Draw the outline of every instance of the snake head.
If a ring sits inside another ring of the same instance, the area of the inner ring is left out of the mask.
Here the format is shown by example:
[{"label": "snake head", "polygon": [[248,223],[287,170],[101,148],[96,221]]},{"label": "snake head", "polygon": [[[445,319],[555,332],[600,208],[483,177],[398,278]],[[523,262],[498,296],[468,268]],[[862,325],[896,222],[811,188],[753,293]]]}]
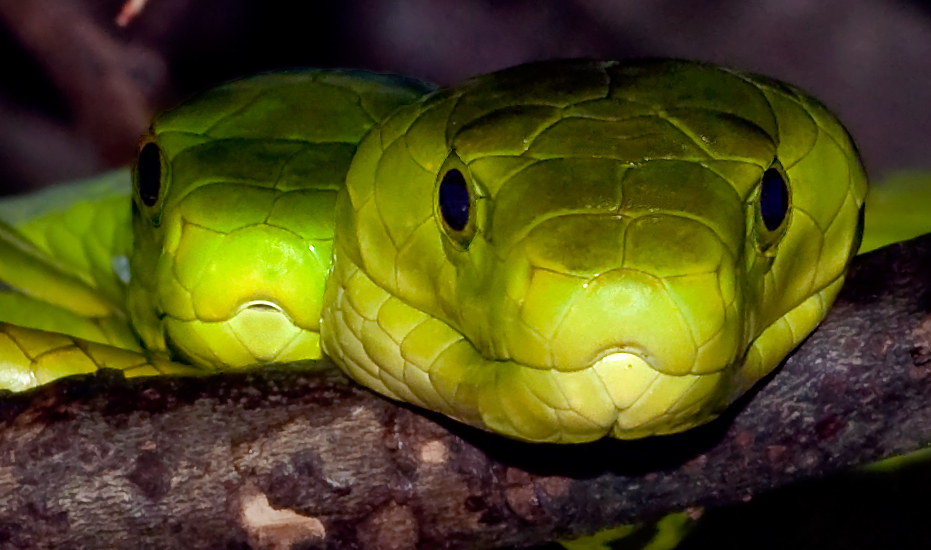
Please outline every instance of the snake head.
[{"label": "snake head", "polygon": [[332,250],[335,199],[359,140],[378,119],[396,106],[417,99],[426,89],[422,84],[404,79],[349,71],[305,71],[261,75],[219,86],[157,117],[140,145],[134,168],[133,228],[135,242],[127,300],[134,325],[147,348],[199,366],[222,369],[261,363],[319,358],[320,307]]},{"label": "snake head", "polygon": [[836,295],[857,245],[866,181],[855,150],[844,128],[820,103],[796,89],[767,78],[693,62],[655,61],[625,64],[582,61],[561,61],[526,65],[479,77],[400,109],[378,125],[359,147],[338,200],[334,272],[327,284],[323,322],[324,349],[357,380],[386,395],[437,410],[465,422],[520,439],[565,442],[591,441],[607,434],[626,439],[680,431],[709,420],[771,370],[818,324]]}]

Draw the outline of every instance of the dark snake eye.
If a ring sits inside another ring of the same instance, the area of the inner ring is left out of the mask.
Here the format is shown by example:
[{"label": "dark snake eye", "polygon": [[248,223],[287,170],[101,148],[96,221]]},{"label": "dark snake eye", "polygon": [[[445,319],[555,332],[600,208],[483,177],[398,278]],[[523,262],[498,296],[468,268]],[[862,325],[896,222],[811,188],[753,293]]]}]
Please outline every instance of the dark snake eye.
[{"label": "dark snake eye", "polygon": [[446,224],[454,231],[462,231],[466,226],[469,220],[470,200],[468,185],[462,173],[456,169],[451,169],[444,176],[439,187],[438,199],[441,213]]},{"label": "dark snake eye", "polygon": [[161,156],[159,147],[154,143],[150,142],[143,146],[138,155],[136,170],[137,172],[137,185],[140,197],[144,205],[151,207],[155,205],[158,200],[159,196],[161,181]]},{"label": "dark snake eye", "polygon": [[760,198],[760,210],[763,222],[767,230],[774,231],[782,224],[789,210],[789,191],[785,180],[781,172],[774,168],[769,168],[762,176]]}]

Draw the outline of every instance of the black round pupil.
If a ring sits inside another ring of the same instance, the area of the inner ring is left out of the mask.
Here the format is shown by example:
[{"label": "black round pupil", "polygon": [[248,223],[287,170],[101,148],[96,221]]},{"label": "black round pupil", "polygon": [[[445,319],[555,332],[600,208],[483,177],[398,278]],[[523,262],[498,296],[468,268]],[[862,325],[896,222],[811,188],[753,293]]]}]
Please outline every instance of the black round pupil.
[{"label": "black round pupil", "polygon": [[462,173],[456,169],[451,169],[444,176],[439,187],[439,203],[441,213],[447,225],[455,231],[462,231],[466,226],[469,219],[470,198],[467,184]]},{"label": "black round pupil", "polygon": [[159,195],[161,179],[161,166],[160,151],[157,145],[153,143],[147,143],[139,152],[137,164],[137,184],[141,200],[148,207],[155,205],[158,199]]},{"label": "black round pupil", "polygon": [[787,215],[789,206],[789,192],[785,181],[780,171],[774,168],[770,168],[764,173],[761,184],[760,207],[762,218],[765,226],[769,231],[773,231],[779,227]]}]

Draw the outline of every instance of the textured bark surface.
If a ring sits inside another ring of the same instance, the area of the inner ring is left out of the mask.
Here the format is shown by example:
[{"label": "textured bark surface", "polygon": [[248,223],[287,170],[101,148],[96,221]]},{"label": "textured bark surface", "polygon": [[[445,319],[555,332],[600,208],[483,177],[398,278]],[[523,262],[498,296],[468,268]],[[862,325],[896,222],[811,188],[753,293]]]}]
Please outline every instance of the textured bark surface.
[{"label": "textured bark surface", "polygon": [[533,544],[631,519],[694,506],[737,502],[776,486],[927,445],[931,437],[931,289],[931,235],[858,258],[844,291],[828,319],[757,394],[742,401],[728,417],[688,433],[636,442],[605,441],[577,446],[532,445],[503,440],[390,402],[352,384],[339,374],[269,371],[186,380],[156,379],[127,382],[113,374],[70,379],[23,396],[5,398],[0,409],[0,548],[364,548],[370,550],[420,548],[476,548]]}]

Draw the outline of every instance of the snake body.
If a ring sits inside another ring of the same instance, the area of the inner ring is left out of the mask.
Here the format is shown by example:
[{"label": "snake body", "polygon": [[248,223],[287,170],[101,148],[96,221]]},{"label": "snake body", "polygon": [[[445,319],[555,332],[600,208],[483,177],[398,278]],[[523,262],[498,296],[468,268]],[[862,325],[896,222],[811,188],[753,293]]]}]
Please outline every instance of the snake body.
[{"label": "snake body", "polygon": [[[135,168],[132,272],[126,302],[97,313],[130,318],[144,352],[119,350],[137,366],[128,373],[186,372],[182,363],[215,369],[316,356],[319,328],[324,351],[356,380],[382,394],[441,412],[467,423],[524,440],[577,442],[605,436],[632,438],[679,431],[709,420],[776,366],[818,323],[832,303],[859,243],[866,181],[854,147],[842,125],[818,101],[790,86],[763,77],[694,62],[668,61],[624,63],[557,61],[516,67],[431,93],[410,81],[366,79],[366,93],[319,95],[304,89],[265,105],[269,81],[224,86],[158,118],[142,144]],[[51,377],[34,376],[36,352],[24,352],[31,337],[75,339],[7,324],[0,333],[0,359],[19,374],[6,379],[42,383]],[[82,372],[103,366],[112,346],[77,342],[73,346],[95,359]],[[294,109],[315,102],[321,107],[302,120]],[[321,183],[306,187],[305,176],[322,171]],[[328,72],[330,79],[358,78]]]}]

